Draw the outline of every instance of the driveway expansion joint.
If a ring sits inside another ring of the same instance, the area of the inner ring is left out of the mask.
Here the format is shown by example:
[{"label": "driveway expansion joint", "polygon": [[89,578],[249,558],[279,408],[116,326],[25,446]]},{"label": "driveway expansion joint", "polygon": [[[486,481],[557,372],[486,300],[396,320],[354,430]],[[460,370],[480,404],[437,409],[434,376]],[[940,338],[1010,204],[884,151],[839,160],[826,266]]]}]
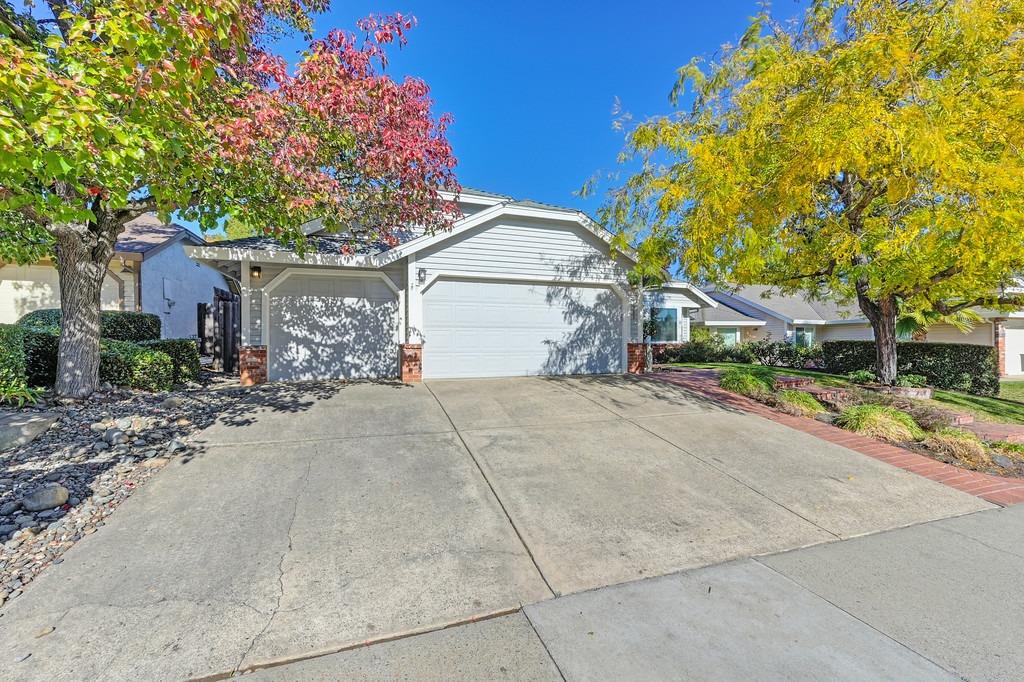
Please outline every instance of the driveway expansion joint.
[{"label": "driveway expansion joint", "polygon": [[504,515],[530,559],[549,592],[553,596],[558,597],[559,593],[555,591],[520,531],[477,458],[474,454],[440,400],[429,386],[424,384],[452,426],[463,447],[469,455],[479,473],[483,478],[495,500],[496,500]]}]

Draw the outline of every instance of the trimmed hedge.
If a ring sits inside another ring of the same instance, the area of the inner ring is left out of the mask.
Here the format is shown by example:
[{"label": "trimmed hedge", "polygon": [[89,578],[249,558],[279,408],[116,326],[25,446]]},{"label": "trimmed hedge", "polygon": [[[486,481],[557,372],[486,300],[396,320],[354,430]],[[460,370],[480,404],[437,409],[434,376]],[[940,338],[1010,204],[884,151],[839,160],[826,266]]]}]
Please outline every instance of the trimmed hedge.
[{"label": "trimmed hedge", "polygon": [[141,346],[165,353],[171,358],[173,365],[173,384],[181,384],[198,380],[200,373],[200,356],[197,341],[190,339],[165,339],[161,340],[142,342]]},{"label": "trimmed hedge", "polygon": [[0,381],[12,383],[25,383],[27,379],[26,360],[24,346],[24,339],[25,333],[23,329],[14,325],[0,324]]},{"label": "trimmed hedge", "polygon": [[56,377],[59,339],[59,327],[53,326],[47,327],[24,327],[24,345],[26,361],[26,372],[29,385],[36,387],[50,387],[54,385]]},{"label": "trimmed hedge", "polygon": [[[915,374],[924,376],[928,384],[936,388],[960,391],[985,396],[996,396],[999,391],[998,360],[995,347],[969,344],[908,342],[898,342],[897,347],[897,374]],[[822,344],[825,368],[828,373],[844,375],[861,370],[874,371],[875,359],[875,344],[871,341],[827,341]]]},{"label": "trimmed hedge", "polygon": [[163,352],[126,341],[104,340],[101,344],[99,378],[116,386],[128,386],[133,388],[151,391],[164,391],[172,388],[174,375],[174,364],[170,356]]},{"label": "trimmed hedge", "polygon": [[[139,342],[161,339],[161,320],[157,314],[122,311],[101,311],[100,316],[100,338],[124,341]],[[59,327],[61,322],[61,311],[57,309],[41,309],[29,313],[20,318],[16,324],[23,327],[42,328]]]}]

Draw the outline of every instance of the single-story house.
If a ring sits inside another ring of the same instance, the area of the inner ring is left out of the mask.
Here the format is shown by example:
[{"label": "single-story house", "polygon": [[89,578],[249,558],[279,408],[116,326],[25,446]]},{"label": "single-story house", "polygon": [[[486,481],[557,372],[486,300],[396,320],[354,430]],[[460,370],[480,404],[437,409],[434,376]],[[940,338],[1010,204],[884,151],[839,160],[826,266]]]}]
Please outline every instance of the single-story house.
[{"label": "single-story house", "polygon": [[[829,301],[814,301],[799,295],[782,295],[774,288],[762,285],[751,285],[727,289],[705,289],[706,293],[720,304],[715,308],[703,308],[695,314],[691,324],[706,327],[721,335],[728,344],[771,338],[808,346],[828,340],[873,340],[873,330],[856,304],[842,305]],[[984,320],[965,333],[950,324],[935,324],[922,334],[903,340],[945,343],[962,343],[995,346],[999,354],[1001,372],[1005,375],[1024,375],[1024,313],[1003,313],[987,310],[976,310]]]},{"label": "single-story house", "polygon": [[[155,313],[161,317],[163,335],[167,338],[188,338],[197,336],[197,303],[212,301],[214,288],[227,288],[228,284],[223,275],[214,269],[194,261],[185,254],[184,245],[203,245],[205,241],[181,225],[161,223],[154,215],[144,215],[129,223],[117,241],[102,290],[101,307],[105,310],[137,311]],[[27,313],[41,308],[60,308],[60,293],[58,273],[50,259],[27,265],[0,262],[0,323],[12,323]]]},{"label": "single-story house", "polygon": [[[304,227],[308,246],[305,258],[272,238],[258,237],[186,247],[187,254],[241,282],[241,364],[244,384],[262,381],[401,377],[406,380],[553,374],[624,373],[634,356],[627,357],[627,344],[638,336],[640,303],[627,284],[627,273],[634,264],[631,254],[615,254],[610,247],[611,234],[581,211],[466,188],[455,198],[464,215],[451,229],[431,235],[409,231],[394,245],[365,241],[352,248],[348,236],[323,232],[316,221]],[[665,293],[676,310],[677,335],[688,334],[689,311],[716,303],[695,286],[677,281]]]}]

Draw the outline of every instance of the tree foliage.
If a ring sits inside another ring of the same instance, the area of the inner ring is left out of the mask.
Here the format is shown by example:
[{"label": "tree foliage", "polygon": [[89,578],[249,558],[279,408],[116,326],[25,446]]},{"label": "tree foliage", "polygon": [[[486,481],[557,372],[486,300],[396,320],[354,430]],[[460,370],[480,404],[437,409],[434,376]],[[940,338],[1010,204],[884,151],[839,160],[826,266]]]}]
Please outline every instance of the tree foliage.
[{"label": "tree foliage", "polygon": [[1024,262],[1024,4],[1017,0],[815,0],[799,23],[780,25],[765,13],[757,17],[737,45],[725,46],[714,62],[695,59],[682,69],[671,99],[693,98],[690,108],[643,123],[630,132],[623,160],[641,165],[611,196],[603,217],[614,225],[649,224],[653,239],[672,244],[672,258],[689,277],[720,282],[761,283],[814,296],[856,301],[879,335],[890,336],[895,371],[895,315],[950,315],[972,306],[1005,307],[1022,303],[1010,290]]}]

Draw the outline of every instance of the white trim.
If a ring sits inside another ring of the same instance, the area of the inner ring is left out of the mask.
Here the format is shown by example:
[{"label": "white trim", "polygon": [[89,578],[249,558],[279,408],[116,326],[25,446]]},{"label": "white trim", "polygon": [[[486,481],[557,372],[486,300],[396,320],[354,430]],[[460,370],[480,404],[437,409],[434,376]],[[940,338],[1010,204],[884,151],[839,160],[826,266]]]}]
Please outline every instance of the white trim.
[{"label": "white trim", "polygon": [[470,204],[486,205],[489,206],[513,200],[513,198],[508,196],[495,197],[479,195],[471,190],[463,189],[456,193],[445,190],[437,192],[444,200]]},{"label": "white trim", "polygon": [[629,309],[631,305],[630,297],[619,281],[607,279],[579,280],[548,278],[526,275],[496,274],[447,270],[445,271],[431,271],[427,279],[419,289],[420,304],[422,307],[422,297],[433,284],[442,278],[466,281],[480,281],[549,284],[589,287],[610,288],[620,300],[622,318],[620,360],[622,373],[626,373],[628,366],[628,354],[627,345],[630,340],[630,320]]},{"label": "white trim", "polygon": [[[336,270],[317,268],[287,268],[266,283],[261,290],[263,297],[261,343],[267,348],[268,365],[270,361],[270,293],[279,286],[287,279],[294,275],[341,277],[353,279],[366,278],[380,279],[395,294],[400,312],[404,299],[404,293],[384,271],[362,270],[358,271],[344,270]],[[399,311],[398,319],[394,333],[394,340],[401,345],[401,327],[402,315]]]},{"label": "white trim", "polygon": [[819,326],[828,324],[828,322],[824,320],[816,319],[791,319],[791,324],[799,326]]},{"label": "white trim", "polygon": [[703,326],[715,326],[730,327],[734,326],[749,327],[753,327],[764,326],[767,322],[762,320],[740,321],[708,321],[706,320],[698,323]]},{"label": "white trim", "polygon": [[865,318],[842,318],[844,319],[829,320],[824,323],[827,326],[854,324],[869,324],[869,321]]},{"label": "white trim", "polygon": [[240,346],[250,346],[251,330],[251,295],[252,297],[250,266],[247,261],[241,261],[241,295],[240,327]]},{"label": "white trim", "polygon": [[[697,287],[690,283],[685,281],[674,281],[664,283],[659,289],[648,290],[655,293],[664,290],[674,290],[672,289],[684,290],[694,295],[708,306],[713,308],[718,307],[719,302]],[[686,306],[699,308],[703,306],[698,305],[696,306]]]}]

